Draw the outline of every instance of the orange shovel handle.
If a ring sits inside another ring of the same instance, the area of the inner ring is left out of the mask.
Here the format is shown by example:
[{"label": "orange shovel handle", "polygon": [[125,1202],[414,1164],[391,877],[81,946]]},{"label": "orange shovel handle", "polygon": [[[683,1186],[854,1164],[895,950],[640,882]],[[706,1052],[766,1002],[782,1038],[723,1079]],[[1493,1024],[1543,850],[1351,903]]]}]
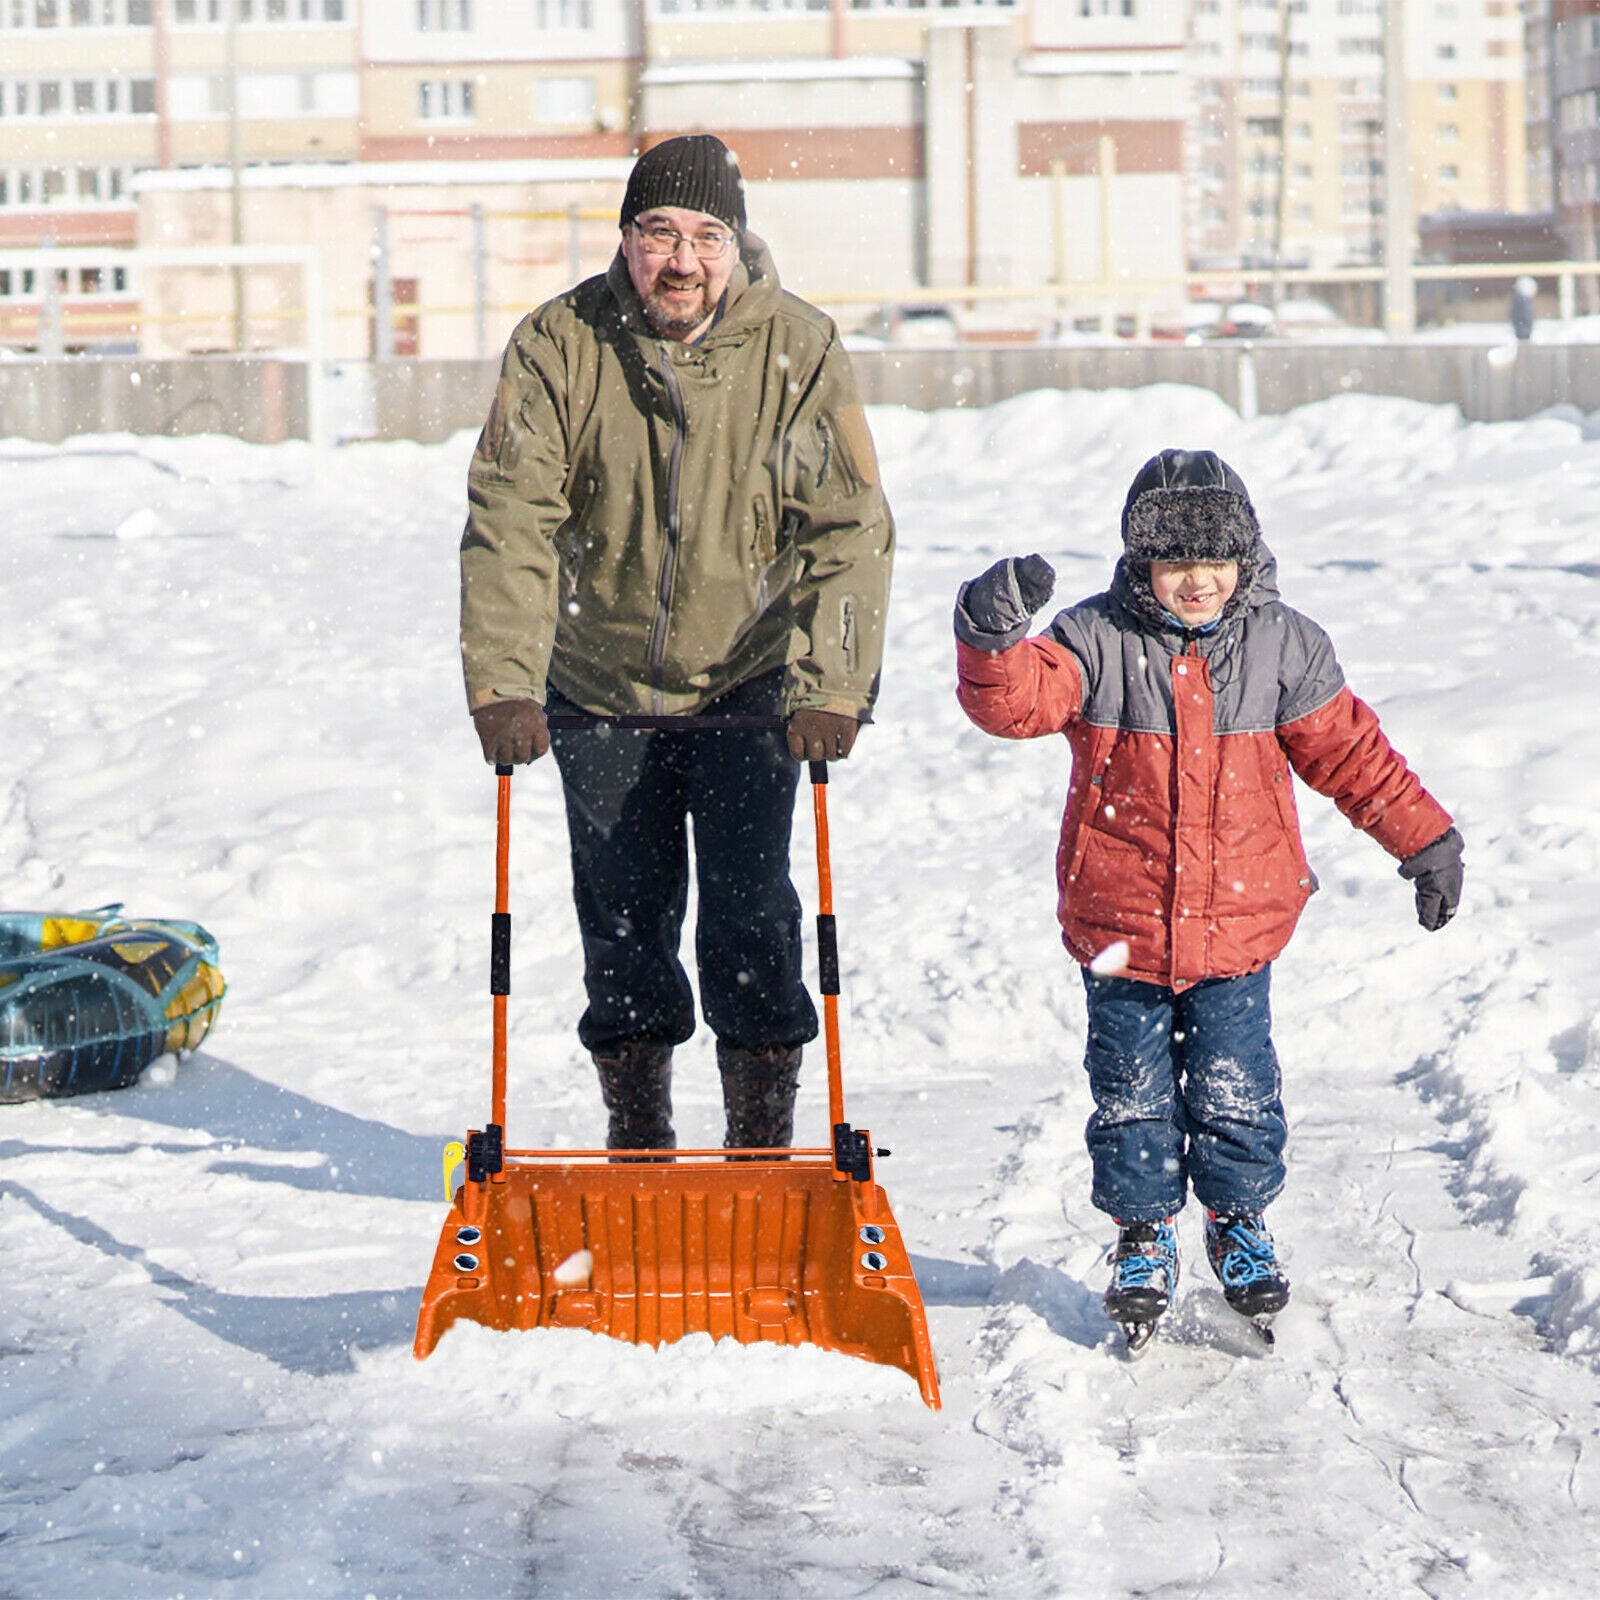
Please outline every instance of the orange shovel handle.
[{"label": "orange shovel handle", "polygon": [[[818,958],[828,1079],[829,1124],[836,1136],[845,1123],[838,1001],[840,989],[839,964],[833,902],[827,801],[828,763],[813,760],[808,764],[812,789],[818,881]],[[494,909],[491,944],[491,989],[493,1013],[491,1125],[502,1138],[506,1119],[507,1055],[507,1004],[510,988],[509,862],[512,766],[497,765],[497,823]],[[738,725],[783,726],[778,718],[663,718],[609,719],[586,716],[557,718],[563,725],[592,726],[605,722],[637,722],[654,728],[675,720],[680,728],[698,723]]]},{"label": "orange shovel handle", "polygon": [[845,1121],[844,1110],[838,1002],[840,984],[831,877],[830,842],[827,809],[828,763],[814,760],[808,764],[812,788],[818,883],[818,940],[819,986],[822,994],[828,1082],[830,1127],[837,1127]]},{"label": "orange shovel handle", "polygon": [[509,858],[512,766],[496,766],[497,782],[496,890],[491,942],[491,988],[493,1011],[492,1081],[491,1123],[504,1130],[506,1114],[507,1050],[507,1004],[510,986]]}]

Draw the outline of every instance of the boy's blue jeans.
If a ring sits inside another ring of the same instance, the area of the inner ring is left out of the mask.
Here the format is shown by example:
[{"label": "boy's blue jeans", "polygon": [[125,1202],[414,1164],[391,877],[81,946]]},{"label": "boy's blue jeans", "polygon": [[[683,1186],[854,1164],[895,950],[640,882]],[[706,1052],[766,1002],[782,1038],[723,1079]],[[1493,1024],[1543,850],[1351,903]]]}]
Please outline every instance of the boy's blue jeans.
[{"label": "boy's blue jeans", "polygon": [[1083,971],[1088,1003],[1087,1070],[1096,1107],[1085,1128],[1093,1169],[1092,1204],[1122,1223],[1157,1221],[1180,1211],[1191,1186],[1198,1202],[1221,1214],[1258,1213],[1277,1197],[1283,1187],[1286,1132],[1278,1061],[1270,1038],[1270,966],[1247,976],[1206,980],[1180,992],[1155,984]]}]

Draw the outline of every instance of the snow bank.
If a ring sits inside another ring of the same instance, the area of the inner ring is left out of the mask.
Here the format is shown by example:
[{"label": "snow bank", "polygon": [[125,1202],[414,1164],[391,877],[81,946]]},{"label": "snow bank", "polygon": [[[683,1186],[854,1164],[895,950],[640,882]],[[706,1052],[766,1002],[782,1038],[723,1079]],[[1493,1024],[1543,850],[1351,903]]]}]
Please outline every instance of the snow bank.
[{"label": "snow bank", "polygon": [[[0,1109],[0,1527],[7,1594],[433,1595],[463,1586],[527,1594],[1127,1596],[1588,1595],[1600,1406],[1600,964],[1592,883],[1600,863],[1600,779],[1592,758],[1600,451],[1575,417],[1470,427],[1452,410],[1354,395],[1247,424],[1210,395],[1168,386],[1135,392],[1026,394],[986,411],[872,414],[902,539],[880,716],[836,781],[832,805],[851,1112],[897,1153],[880,1169],[916,1258],[942,1366],[946,1411],[925,1413],[904,1376],[828,1354],[686,1343],[657,1354],[576,1334],[453,1330],[426,1364],[408,1354],[419,1291],[442,1217],[440,1150],[486,1109],[492,792],[465,715],[454,647],[455,556],[469,439],[341,450],[111,437],[0,446],[8,494],[0,664],[0,864],[11,906],[127,905],[201,920],[218,935],[232,992],[206,1052],[118,1096]],[[1279,561],[1285,596],[1331,629],[1350,677],[1466,834],[1467,897],[1455,924],[1424,935],[1392,863],[1313,795],[1300,800],[1321,892],[1277,975],[1274,1004],[1292,1126],[1291,1188],[1273,1218],[1297,1283],[1272,1359],[1250,1349],[1206,1278],[1193,1216],[1180,1218],[1187,1274],[1170,1330],[1137,1368],[1121,1363],[1098,1303],[1109,1224],[1087,1207],[1081,989],[1054,936],[1051,855],[1067,773],[1059,741],[1015,746],[978,735],[953,704],[949,615],[956,584],[1002,554],[1040,550],[1057,567],[1062,601],[1104,586],[1127,481],[1163,445],[1216,447],[1244,473]],[[511,1132],[557,1145],[599,1140],[600,1100],[571,1028],[582,1004],[555,775],[541,766],[516,778]],[[703,1037],[681,1052],[679,1133],[687,1144],[721,1139],[712,1052]],[[802,1087],[801,1129],[826,1115],[814,1066]]]}]

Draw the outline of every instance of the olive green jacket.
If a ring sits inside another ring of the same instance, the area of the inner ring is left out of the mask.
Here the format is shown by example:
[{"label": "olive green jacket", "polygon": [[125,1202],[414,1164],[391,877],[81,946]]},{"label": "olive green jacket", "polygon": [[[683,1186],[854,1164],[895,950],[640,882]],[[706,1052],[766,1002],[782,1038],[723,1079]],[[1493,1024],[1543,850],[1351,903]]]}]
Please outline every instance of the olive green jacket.
[{"label": "olive green jacket", "polygon": [[747,234],[718,319],[697,345],[652,336],[620,253],[606,274],[588,280],[524,318],[510,337],[495,397],[469,470],[469,514],[461,545],[463,661],[470,708],[505,698],[545,698],[547,681],[583,708],[604,713],[688,714],[759,673],[784,668],[785,708],[813,707],[866,718],[877,690],[894,533],[849,361],[830,318],[781,289],[766,246]]}]

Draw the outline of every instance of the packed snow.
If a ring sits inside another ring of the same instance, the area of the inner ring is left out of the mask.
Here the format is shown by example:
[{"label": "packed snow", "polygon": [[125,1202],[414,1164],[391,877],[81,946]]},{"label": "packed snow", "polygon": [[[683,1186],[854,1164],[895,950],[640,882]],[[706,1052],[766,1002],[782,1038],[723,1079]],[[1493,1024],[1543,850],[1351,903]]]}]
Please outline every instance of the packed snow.
[{"label": "packed snow", "polygon": [[[940,1363],[945,1410],[926,1411],[906,1375],[828,1352],[690,1341],[655,1352],[578,1332],[453,1329],[424,1363],[409,1348],[422,1285],[444,1217],[442,1147],[487,1116],[494,788],[466,718],[455,652],[456,556],[470,435],[440,446],[256,447],[221,438],[3,442],[0,863],[7,906],[193,917],[217,934],[231,992],[205,1050],[121,1093],[0,1109],[0,1595],[220,1596],[1104,1597],[1588,1596],[1600,1556],[1600,785],[1593,703],[1600,648],[1600,442],[1576,416],[1468,426],[1453,409],[1355,395],[1248,423],[1204,392],[1165,386],[1136,392],[1027,394],[986,411],[872,413],[901,539],[881,706],[830,791],[849,1113],[896,1153],[878,1168],[913,1253]],[[1288,599],[1330,628],[1350,679],[1466,835],[1468,888],[1455,923],[1424,934],[1393,862],[1313,794],[1299,798],[1320,892],[1274,979],[1290,1127],[1290,1189],[1271,1215],[1296,1285],[1270,1355],[1225,1307],[1203,1264],[1194,1210],[1179,1218],[1186,1277],[1156,1344],[1130,1364],[1099,1305],[1110,1224],[1088,1207],[1081,985],[1053,925],[1052,850],[1067,778],[1064,743],[989,740],[955,706],[949,614],[956,585],[1002,554],[1041,551],[1057,566],[1062,604],[1105,586],[1126,482],[1163,445],[1216,448],[1252,487]],[[582,992],[555,771],[542,762],[514,781],[511,1142],[599,1143],[599,1092],[573,1032]],[[721,1142],[716,1074],[704,1035],[679,1055],[679,1138]],[[819,1049],[802,1091],[801,1136],[826,1119]]]}]

